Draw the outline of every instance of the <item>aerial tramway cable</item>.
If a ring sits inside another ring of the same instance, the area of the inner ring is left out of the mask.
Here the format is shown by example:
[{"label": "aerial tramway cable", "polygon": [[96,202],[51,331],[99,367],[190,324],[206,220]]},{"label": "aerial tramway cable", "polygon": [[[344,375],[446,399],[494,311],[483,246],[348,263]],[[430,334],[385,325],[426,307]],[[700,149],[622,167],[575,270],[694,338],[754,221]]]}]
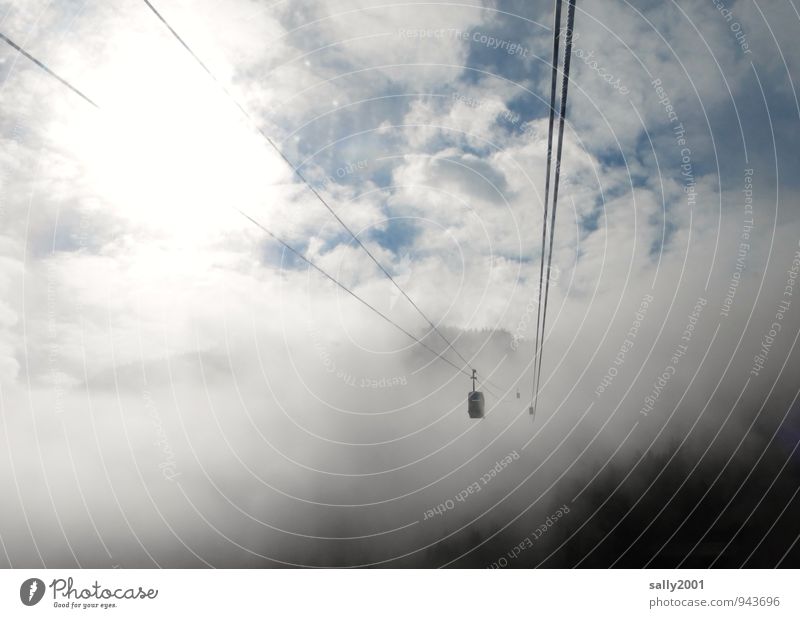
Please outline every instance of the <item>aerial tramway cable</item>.
[{"label": "aerial tramway cable", "polygon": [[537,314],[532,383],[532,388],[530,412],[535,415],[537,386],[536,371],[537,362],[540,352],[540,336],[542,300],[543,290],[544,260],[546,246],[547,226],[552,153],[553,131],[556,106],[557,79],[558,73],[562,0],[555,0],[554,18],[551,84],[546,161],[545,195],[543,213],[541,254],[538,293]]},{"label": "aerial tramway cable", "polygon": [[[534,416],[538,404],[545,331],[553,249],[562,153],[564,129],[567,102],[575,8],[576,0],[569,0],[565,41],[565,48],[560,107],[556,161],[554,175],[549,244],[545,285],[544,299],[541,308],[542,315],[538,349],[534,359],[534,400],[532,410]],[[548,180],[551,173],[548,164]],[[544,263],[544,254],[542,254],[542,266]],[[548,141],[550,142],[553,135],[549,135]],[[549,131],[552,133],[552,124]]]},{"label": "aerial tramway cable", "polygon": [[83,99],[97,109],[100,107],[90,98],[77,88],[61,77],[47,66],[29,53],[4,34],[0,32],[0,38],[13,48],[39,67],[52,77],[56,79]]},{"label": "aerial tramway cable", "polygon": [[271,137],[267,135],[245,108],[237,100],[171,25],[149,0],[142,0],[177,40],[244,115],[254,128],[279,155],[296,175],[339,223],[341,227],[345,230],[366,253],[372,261],[392,284],[414,308],[419,314],[447,345],[445,351],[451,348],[466,366],[470,366],[470,362],[462,355],[454,345],[397,282],[388,271],[328,203],[323,197],[279,147]]},{"label": "aerial tramway cable", "polygon": [[298,250],[294,248],[255,219],[237,208],[236,210],[244,217],[257,226],[279,244],[305,262],[314,269],[371,310],[383,319],[429,351],[437,357],[451,365],[454,368],[468,377],[472,378],[475,373],[471,374],[462,368],[458,366],[426,344],[358,295],[349,288],[308,258]]}]

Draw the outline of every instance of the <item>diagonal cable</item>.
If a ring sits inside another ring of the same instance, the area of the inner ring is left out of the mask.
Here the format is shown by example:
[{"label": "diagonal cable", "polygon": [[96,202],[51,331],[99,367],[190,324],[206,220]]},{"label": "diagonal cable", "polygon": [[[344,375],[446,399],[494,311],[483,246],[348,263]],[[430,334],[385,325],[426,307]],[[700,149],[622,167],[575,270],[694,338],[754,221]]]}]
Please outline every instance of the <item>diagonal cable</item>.
[{"label": "diagonal cable", "polygon": [[341,226],[350,235],[394,286],[447,345],[445,351],[451,348],[467,367],[471,363],[460,353],[451,341],[447,338],[409,295],[401,287],[394,278],[344,221],[340,217],[322,196],[305,177],[298,168],[263,130],[255,120],[215,75],[149,0],[142,0],[177,40],[244,115],[258,132],[288,165],[295,174],[333,216]]},{"label": "diagonal cable", "polygon": [[100,109],[96,103],[77,88],[56,73],[4,34],[0,32],[0,38],[9,45],[52,77],[56,79],[83,99],[97,109]]},{"label": "diagonal cable", "polygon": [[258,227],[275,241],[296,256],[302,260],[326,278],[331,281],[348,294],[360,302],[383,319],[422,346],[436,356],[449,364],[461,373],[471,377],[471,375],[426,344],[358,295],[344,284],[340,282],[330,274],[307,257],[271,231],[258,221],[238,208],[234,207],[237,212]]},{"label": "diagonal cable", "polygon": [[569,0],[565,46],[564,70],[563,74],[557,150],[553,191],[553,202],[551,218],[547,273],[545,284],[544,304],[542,310],[542,339],[540,353],[538,357],[538,367],[536,379],[536,389],[534,405],[534,415],[538,404],[538,396],[541,373],[545,328],[551,271],[551,267],[556,216],[561,164],[564,129],[568,90],[574,22],[575,6],[576,0]]},{"label": "diagonal cable", "polygon": [[531,405],[535,416],[535,404],[537,389],[536,367],[540,351],[540,323],[542,303],[544,263],[546,244],[549,195],[551,171],[552,149],[554,120],[556,105],[557,80],[558,72],[562,0],[556,0],[555,5],[554,17],[551,86],[549,113],[547,152],[545,191],[540,266],[538,294],[536,332],[532,380]]},{"label": "diagonal cable", "polygon": [[[290,245],[254,218],[238,208],[234,207],[236,211],[263,231],[275,241],[307,264],[380,317],[430,352],[436,357],[447,363],[459,372],[471,377],[469,373],[432,348],[401,326],[367,301],[359,296],[347,286],[339,281],[321,267],[308,258],[301,252]],[[487,387],[484,380],[483,387],[495,396],[498,396]]]}]

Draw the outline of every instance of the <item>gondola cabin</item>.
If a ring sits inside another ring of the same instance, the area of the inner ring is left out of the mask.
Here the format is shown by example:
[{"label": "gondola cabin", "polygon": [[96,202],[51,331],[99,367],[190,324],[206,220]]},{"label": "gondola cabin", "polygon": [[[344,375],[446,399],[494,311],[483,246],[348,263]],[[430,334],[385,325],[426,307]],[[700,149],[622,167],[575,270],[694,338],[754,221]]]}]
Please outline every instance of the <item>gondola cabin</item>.
[{"label": "gondola cabin", "polygon": [[484,397],[482,392],[473,391],[469,393],[468,402],[468,413],[471,419],[479,419],[484,417]]},{"label": "gondola cabin", "polygon": [[484,417],[484,411],[485,405],[483,393],[475,390],[476,376],[476,372],[473,368],[473,373],[472,377],[473,385],[472,391],[468,394],[468,413],[470,418],[475,419],[480,419]]}]

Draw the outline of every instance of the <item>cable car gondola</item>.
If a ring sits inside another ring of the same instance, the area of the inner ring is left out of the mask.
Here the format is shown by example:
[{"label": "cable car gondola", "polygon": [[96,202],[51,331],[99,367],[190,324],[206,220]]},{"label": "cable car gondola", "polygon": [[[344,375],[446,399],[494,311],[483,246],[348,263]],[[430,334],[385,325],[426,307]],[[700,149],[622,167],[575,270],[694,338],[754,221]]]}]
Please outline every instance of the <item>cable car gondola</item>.
[{"label": "cable car gondola", "polygon": [[475,369],[472,369],[472,375],[473,387],[468,396],[468,413],[470,418],[475,419],[480,419],[484,417],[484,394],[475,390],[476,382],[477,378]]}]

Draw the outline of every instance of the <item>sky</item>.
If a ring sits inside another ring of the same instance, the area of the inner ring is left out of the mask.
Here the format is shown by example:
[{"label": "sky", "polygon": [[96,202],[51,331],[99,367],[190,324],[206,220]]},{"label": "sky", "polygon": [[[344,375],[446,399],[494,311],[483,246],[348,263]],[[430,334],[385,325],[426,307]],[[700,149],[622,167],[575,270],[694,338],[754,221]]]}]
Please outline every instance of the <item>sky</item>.
[{"label": "sky", "polygon": [[[0,30],[97,103],[95,108],[6,45],[0,46],[0,463],[0,565],[7,567],[260,567],[797,566],[800,561],[798,390],[800,314],[799,130],[797,4],[748,0],[577,3],[542,375],[536,418],[528,414],[538,297],[554,3],[496,0],[450,2],[161,0],[152,2],[207,67],[206,73],[142,1],[0,0]],[[464,365],[262,135],[269,137],[462,355],[488,381],[486,418],[474,422],[465,411],[471,381],[277,244],[241,212],[256,220],[429,347]]]}]

